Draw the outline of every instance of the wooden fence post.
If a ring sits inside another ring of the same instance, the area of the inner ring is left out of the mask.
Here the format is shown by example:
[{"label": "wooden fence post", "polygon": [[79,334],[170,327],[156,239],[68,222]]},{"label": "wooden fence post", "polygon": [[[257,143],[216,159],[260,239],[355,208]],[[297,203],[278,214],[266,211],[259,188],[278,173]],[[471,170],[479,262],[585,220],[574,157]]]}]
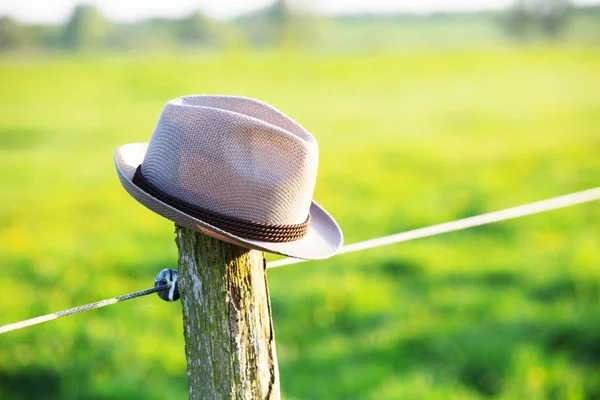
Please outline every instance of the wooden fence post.
[{"label": "wooden fence post", "polygon": [[176,224],[176,241],[179,253],[179,264],[178,281],[183,310],[184,336],[190,399],[280,399],[278,370],[266,274],[266,262],[262,252],[242,248],[213,238]]}]

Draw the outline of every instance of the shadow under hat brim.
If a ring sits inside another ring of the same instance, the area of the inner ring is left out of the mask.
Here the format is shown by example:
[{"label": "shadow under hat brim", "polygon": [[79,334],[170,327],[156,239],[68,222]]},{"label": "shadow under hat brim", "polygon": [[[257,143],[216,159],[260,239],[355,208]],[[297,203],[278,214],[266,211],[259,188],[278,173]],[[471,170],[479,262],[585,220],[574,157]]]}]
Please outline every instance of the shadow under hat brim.
[{"label": "shadow under hat brim", "polygon": [[136,169],[143,161],[148,145],[147,143],[133,143],[121,146],[114,152],[114,160],[121,184],[130,195],[148,209],[178,224],[206,234],[221,240],[227,241],[243,247],[256,249],[301,259],[323,259],[334,255],[343,243],[343,236],[341,230],[333,218],[313,200],[310,207],[311,220],[307,233],[304,237],[298,240],[289,242],[267,242],[243,238],[225,231],[203,221],[193,217],[173,207],[150,195],[132,182]]}]

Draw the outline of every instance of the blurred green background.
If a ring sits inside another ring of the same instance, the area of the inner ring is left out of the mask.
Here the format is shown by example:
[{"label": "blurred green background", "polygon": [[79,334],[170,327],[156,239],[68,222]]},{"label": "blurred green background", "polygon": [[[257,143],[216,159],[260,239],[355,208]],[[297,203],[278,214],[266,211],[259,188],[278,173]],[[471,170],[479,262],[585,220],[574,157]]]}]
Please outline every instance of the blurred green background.
[{"label": "blurred green background", "polygon": [[[594,7],[562,9],[548,23],[519,2],[507,11],[418,16],[360,15],[324,18],[308,13],[292,13],[282,2],[226,23],[195,14],[196,22],[182,34],[184,19],[110,25],[94,7],[80,7],[64,26],[27,26],[5,16],[0,22],[0,325],[151,286],[158,270],[177,265],[172,223],[146,210],[126,194],[117,180],[111,153],[121,144],[147,140],[166,100],[185,94],[214,93],[253,96],[281,109],[313,133],[320,144],[321,161],[315,198],[337,218],[349,243],[447,221],[598,186],[600,181],[600,11]],[[268,271],[283,396],[288,399],[600,399],[600,203],[590,203],[552,212],[402,244]],[[179,399],[188,397],[180,305],[150,296],[0,336],[0,399]]]}]

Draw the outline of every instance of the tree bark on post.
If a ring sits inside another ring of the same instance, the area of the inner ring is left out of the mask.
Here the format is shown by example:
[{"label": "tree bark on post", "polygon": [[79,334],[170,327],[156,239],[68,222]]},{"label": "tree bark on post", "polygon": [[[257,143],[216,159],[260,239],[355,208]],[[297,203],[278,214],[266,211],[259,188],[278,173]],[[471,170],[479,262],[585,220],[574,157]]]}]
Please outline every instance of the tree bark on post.
[{"label": "tree bark on post", "polygon": [[178,280],[180,296],[182,302],[185,346],[190,399],[271,399],[278,400],[280,396],[278,370],[266,274],[266,262],[262,252],[243,248],[215,239],[187,228],[176,225],[176,241],[179,253],[179,265]]}]

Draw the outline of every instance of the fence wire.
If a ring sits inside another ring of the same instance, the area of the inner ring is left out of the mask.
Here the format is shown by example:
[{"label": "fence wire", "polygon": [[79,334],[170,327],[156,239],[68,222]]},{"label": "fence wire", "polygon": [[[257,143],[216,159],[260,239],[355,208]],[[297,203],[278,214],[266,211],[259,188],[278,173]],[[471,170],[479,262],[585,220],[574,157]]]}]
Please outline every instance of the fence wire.
[{"label": "fence wire", "polygon": [[[593,201],[600,199],[600,187],[595,188],[532,203],[444,223],[350,244],[342,247],[336,255],[345,254],[379,247],[437,235],[516,218]],[[93,303],[68,309],[6,325],[0,327],[0,334],[35,325],[62,317],[103,307],[171,288],[169,284],[119,296]],[[266,264],[269,269],[300,263],[306,261],[302,259],[287,258]]]},{"label": "fence wire", "polygon": [[163,290],[168,290],[172,285],[167,284],[127,294],[76,307],[29,319],[6,325],[0,327],[0,334],[1,334],[46,322],[57,319],[62,317],[96,309],[153,293]]},{"label": "fence wire", "polygon": [[[408,241],[416,239],[434,236],[445,233],[493,223],[575,205],[600,199],[600,187],[595,188],[531,203],[493,212],[426,227],[350,244],[342,247],[336,255],[340,255]],[[308,261],[302,259],[288,258],[268,263],[266,267],[270,269]]]}]

